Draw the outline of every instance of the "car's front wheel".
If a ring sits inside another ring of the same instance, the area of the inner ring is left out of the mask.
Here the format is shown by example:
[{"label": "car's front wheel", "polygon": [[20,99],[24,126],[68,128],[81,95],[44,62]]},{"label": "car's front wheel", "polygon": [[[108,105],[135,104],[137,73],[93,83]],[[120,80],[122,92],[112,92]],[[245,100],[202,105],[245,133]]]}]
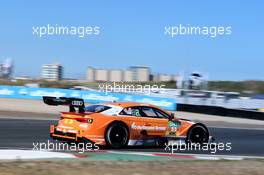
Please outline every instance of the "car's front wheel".
[{"label": "car's front wheel", "polygon": [[127,146],[129,138],[129,133],[128,129],[126,125],[120,122],[116,122],[111,124],[109,124],[111,125],[107,128],[105,136],[105,140],[107,145],[108,146],[112,148],[121,148]]},{"label": "car's front wheel", "polygon": [[189,129],[187,136],[187,143],[203,144],[208,143],[209,139],[209,133],[208,129],[203,125],[201,124],[197,124],[195,125]]}]

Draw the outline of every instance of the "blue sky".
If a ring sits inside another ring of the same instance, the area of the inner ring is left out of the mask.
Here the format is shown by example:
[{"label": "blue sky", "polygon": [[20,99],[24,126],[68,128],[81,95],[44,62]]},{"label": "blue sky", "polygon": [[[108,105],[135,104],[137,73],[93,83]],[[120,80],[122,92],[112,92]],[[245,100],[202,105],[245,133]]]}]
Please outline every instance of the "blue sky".
[{"label": "blue sky", "polygon": [[[151,67],[152,73],[167,73],[176,74],[180,72],[188,73],[193,71],[206,72],[211,80],[244,80],[253,79],[264,80],[264,25],[263,21],[264,15],[263,9],[264,5],[263,1],[242,1],[236,0],[230,1],[226,0],[214,2],[208,0],[202,1],[160,1],[144,1],[140,0],[130,1],[61,1],[15,1],[0,2],[0,61],[10,57],[15,62],[15,75],[40,76],[41,64],[50,63],[61,63],[64,67],[66,77],[84,77],[88,66],[92,66],[100,68],[119,68],[124,69],[132,65],[142,65]],[[52,36],[41,38],[32,35],[32,26],[44,26],[48,24],[52,25],[95,26],[100,26],[100,35],[95,37],[80,38],[71,36]],[[180,25],[178,24],[197,26],[232,26],[232,35],[213,38],[201,36],[185,36],[170,38],[164,34],[164,26]]]}]

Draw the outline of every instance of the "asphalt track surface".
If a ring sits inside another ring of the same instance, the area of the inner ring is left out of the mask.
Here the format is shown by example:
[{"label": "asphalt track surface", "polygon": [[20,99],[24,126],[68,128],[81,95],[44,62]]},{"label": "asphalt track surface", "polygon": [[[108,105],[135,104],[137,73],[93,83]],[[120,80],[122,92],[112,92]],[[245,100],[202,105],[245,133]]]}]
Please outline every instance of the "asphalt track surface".
[{"label": "asphalt track surface", "polygon": [[[19,119],[0,119],[0,149],[33,149],[33,143],[39,142],[47,142],[49,138],[49,125],[56,123],[56,121],[48,120],[41,120]],[[216,143],[221,142],[226,143],[230,142],[232,147],[231,151],[217,151],[216,154],[227,155],[237,155],[260,156],[264,156],[264,130],[255,129],[231,128],[209,128],[212,134],[216,139]],[[150,152],[166,152],[164,148],[150,147],[144,148],[140,147],[130,148],[132,147],[120,150],[121,151],[127,151]],[[197,151],[186,151],[184,153],[203,153],[208,154],[211,152],[205,151],[201,152]],[[173,153],[182,153],[181,151],[176,151]]]}]

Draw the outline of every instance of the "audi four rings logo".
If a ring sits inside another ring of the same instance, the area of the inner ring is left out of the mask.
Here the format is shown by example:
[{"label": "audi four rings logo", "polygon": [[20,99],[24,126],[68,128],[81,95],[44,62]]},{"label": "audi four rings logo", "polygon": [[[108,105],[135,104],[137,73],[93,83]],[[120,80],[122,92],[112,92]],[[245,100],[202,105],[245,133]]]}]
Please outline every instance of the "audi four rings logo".
[{"label": "audi four rings logo", "polygon": [[83,104],[83,102],[81,101],[72,101],[72,105],[77,106],[82,106]]}]

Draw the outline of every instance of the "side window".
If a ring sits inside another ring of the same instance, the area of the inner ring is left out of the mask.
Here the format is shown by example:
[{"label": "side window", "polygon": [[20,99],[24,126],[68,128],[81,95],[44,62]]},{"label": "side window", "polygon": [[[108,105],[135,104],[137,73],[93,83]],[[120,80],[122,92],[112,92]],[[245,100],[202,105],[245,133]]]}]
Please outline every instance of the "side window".
[{"label": "side window", "polygon": [[159,109],[154,109],[157,114],[159,118],[167,118],[167,120],[170,116],[162,111],[158,110]]},{"label": "side window", "polygon": [[120,115],[124,115],[137,116],[139,117],[142,116],[139,108],[137,107],[126,107],[128,108],[124,108],[120,113]]},{"label": "side window", "polygon": [[158,109],[150,107],[141,107],[142,112],[144,117],[159,118],[163,118],[168,119],[169,117],[169,115],[168,115],[162,111]]},{"label": "side window", "polygon": [[145,117],[158,118],[159,118],[157,114],[156,113],[153,108],[149,107],[142,107],[141,109],[144,114]]}]

